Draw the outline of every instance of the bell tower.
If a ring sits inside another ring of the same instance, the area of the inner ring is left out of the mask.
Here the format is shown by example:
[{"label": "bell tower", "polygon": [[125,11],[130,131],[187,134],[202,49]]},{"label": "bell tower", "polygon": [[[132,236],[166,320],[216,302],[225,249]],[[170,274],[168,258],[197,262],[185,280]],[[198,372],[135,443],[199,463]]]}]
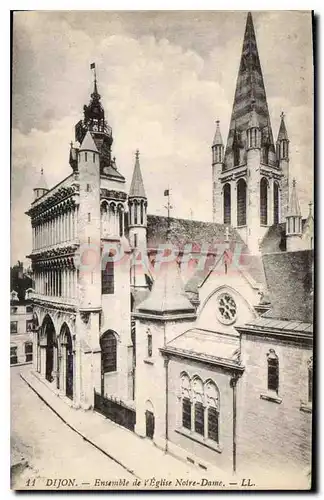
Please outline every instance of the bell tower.
[{"label": "bell tower", "polygon": [[278,221],[279,199],[280,191],[279,187],[282,175],[281,169],[278,163],[273,137],[265,87],[261,68],[252,16],[249,11],[247,18],[230,124],[225,150],[221,157],[216,155],[216,151],[222,151],[219,145],[213,144],[213,216],[214,222],[231,225],[236,228],[252,253],[259,254],[259,243],[270,225]]}]

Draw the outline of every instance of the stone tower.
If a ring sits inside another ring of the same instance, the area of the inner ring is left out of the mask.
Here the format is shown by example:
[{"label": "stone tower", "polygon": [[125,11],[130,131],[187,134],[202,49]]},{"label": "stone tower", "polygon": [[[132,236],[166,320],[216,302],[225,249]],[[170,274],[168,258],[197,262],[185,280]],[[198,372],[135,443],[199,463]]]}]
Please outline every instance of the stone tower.
[{"label": "stone tower", "polygon": [[229,131],[223,159],[219,132],[216,135],[218,144],[213,143],[213,212],[214,222],[230,224],[236,228],[252,253],[259,254],[259,243],[269,226],[279,221],[280,193],[280,186],[282,175],[282,164],[278,161],[274,143],[263,78],[251,12],[248,13],[238,74]]},{"label": "stone tower", "polygon": [[131,286],[138,288],[147,288],[147,283],[145,277],[145,272],[147,256],[147,199],[140,167],[139,152],[137,149],[135,157],[135,163],[131,185],[128,198],[128,203],[129,211],[128,215],[129,219],[129,240],[134,250],[133,255],[133,263],[131,271]]}]

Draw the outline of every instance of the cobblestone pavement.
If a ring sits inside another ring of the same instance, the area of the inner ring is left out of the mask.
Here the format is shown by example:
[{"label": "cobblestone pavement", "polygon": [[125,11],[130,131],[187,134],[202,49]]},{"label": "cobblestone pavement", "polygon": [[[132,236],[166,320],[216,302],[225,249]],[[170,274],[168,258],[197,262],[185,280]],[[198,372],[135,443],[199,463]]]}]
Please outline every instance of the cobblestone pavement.
[{"label": "cobblestone pavement", "polygon": [[[30,366],[11,367],[11,446],[12,452],[11,461],[12,465],[22,462],[22,465],[16,465],[12,474],[12,489],[42,489],[49,486],[48,482],[55,479],[73,479],[75,486],[85,488],[93,488],[97,478],[107,481],[107,490],[110,485],[109,481],[126,480],[133,481],[134,477],[122,467],[84,440],[61,421],[20,377],[19,374],[24,371],[30,370]],[[81,484],[85,482],[90,484]],[[52,483],[52,487],[56,485]]]}]

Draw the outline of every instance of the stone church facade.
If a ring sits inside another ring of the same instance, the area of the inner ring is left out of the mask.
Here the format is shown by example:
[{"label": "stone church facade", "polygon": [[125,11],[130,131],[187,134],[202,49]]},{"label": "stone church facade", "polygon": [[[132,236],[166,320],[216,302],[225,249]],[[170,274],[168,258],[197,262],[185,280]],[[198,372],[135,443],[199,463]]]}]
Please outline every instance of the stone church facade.
[{"label": "stone church facade", "polygon": [[34,370],[62,397],[67,397],[75,407],[106,410],[110,417],[163,449],[204,470],[243,471],[253,466],[275,471],[285,464],[286,470],[307,476],[311,467],[311,448],[313,357],[313,216],[302,219],[295,180],[290,180],[289,141],[283,114],[277,138],[274,142],[252,16],[248,13],[230,127],[225,149],[218,122],[212,146],[213,223],[186,220],[147,214],[149,199],[145,189],[137,151],[129,194],[112,152],[113,136],[106,119],[96,81],[89,105],[84,107],[84,118],[75,127],[75,145],[71,144],[70,155],[71,175],[49,190],[43,172],[35,191],[35,198],[29,210],[33,234],[32,264],[36,286],[34,296]]}]

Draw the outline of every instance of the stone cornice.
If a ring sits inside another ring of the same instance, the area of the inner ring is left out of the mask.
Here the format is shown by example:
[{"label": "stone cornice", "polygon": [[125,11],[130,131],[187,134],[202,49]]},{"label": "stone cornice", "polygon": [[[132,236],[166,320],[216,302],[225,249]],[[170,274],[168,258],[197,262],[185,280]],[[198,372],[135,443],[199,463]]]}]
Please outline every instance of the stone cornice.
[{"label": "stone cornice", "polygon": [[229,360],[230,359],[219,358],[203,353],[195,353],[191,351],[169,346],[167,346],[159,349],[163,356],[169,356],[192,359],[196,361],[215,366],[220,366],[226,370],[230,371],[234,371],[242,373],[244,372],[245,368],[244,366],[235,361]]},{"label": "stone cornice", "polygon": [[42,298],[36,298],[36,297],[31,300],[34,304],[50,310],[61,310],[65,312],[77,313],[77,306],[72,304],[65,304],[60,302],[56,302],[51,300],[47,300]]},{"label": "stone cornice", "polygon": [[109,200],[113,199],[119,201],[126,201],[127,197],[127,195],[125,192],[121,191],[113,190],[109,190],[105,188],[101,188],[100,191],[100,199],[109,199]]},{"label": "stone cornice", "polygon": [[31,253],[32,254],[25,256],[33,261],[43,260],[74,255],[79,246],[78,242],[70,244],[56,247],[48,249],[43,249],[35,250]]},{"label": "stone cornice", "polygon": [[184,320],[182,321],[188,320],[195,321],[197,316],[195,312],[166,312],[164,313],[151,311],[149,312],[143,312],[139,311],[132,313],[132,317],[136,319],[146,319],[156,321],[175,321]]},{"label": "stone cornice", "polygon": [[74,184],[69,186],[63,186],[53,192],[53,194],[48,193],[44,200],[31,207],[26,213],[28,215],[34,220],[40,217],[42,218],[42,221],[49,220],[59,214],[69,210],[73,207],[78,204],[75,196],[79,194],[79,184]]},{"label": "stone cornice", "polygon": [[258,328],[251,325],[244,325],[235,327],[238,332],[242,334],[246,334],[265,339],[273,338],[277,338],[283,340],[293,342],[299,342],[303,343],[312,344],[313,342],[313,332],[309,332],[292,330],[283,330],[279,328],[272,327],[262,328],[260,327]]}]

